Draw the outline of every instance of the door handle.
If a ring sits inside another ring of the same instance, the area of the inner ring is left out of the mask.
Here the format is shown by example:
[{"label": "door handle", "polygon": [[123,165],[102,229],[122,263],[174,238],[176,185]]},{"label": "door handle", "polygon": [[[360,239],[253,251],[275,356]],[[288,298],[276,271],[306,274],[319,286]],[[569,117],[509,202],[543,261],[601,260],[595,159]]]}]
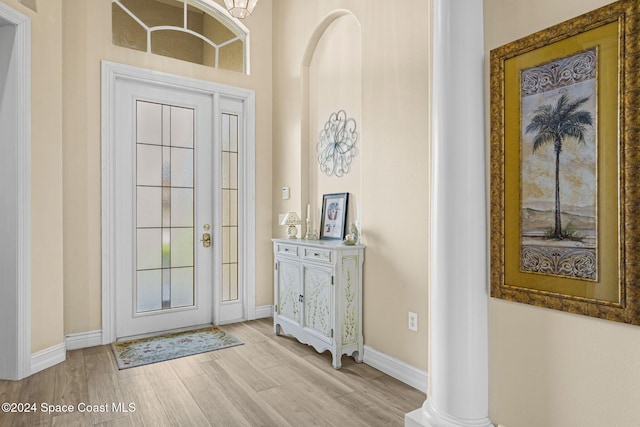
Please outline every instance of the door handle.
[{"label": "door handle", "polygon": [[205,233],[202,235],[202,239],[200,240],[205,248],[207,248],[211,246],[211,237],[210,233]]}]

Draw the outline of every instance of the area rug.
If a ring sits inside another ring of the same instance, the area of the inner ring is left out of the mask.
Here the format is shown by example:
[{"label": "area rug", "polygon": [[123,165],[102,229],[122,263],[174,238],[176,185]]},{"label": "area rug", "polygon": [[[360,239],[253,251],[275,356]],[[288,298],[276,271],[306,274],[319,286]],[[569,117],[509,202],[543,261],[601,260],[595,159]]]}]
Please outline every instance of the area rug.
[{"label": "area rug", "polygon": [[112,343],[112,347],[119,370],[183,357],[235,346],[242,345],[241,341],[231,334],[216,326],[212,326],[195,330],[179,332],[153,337]]}]

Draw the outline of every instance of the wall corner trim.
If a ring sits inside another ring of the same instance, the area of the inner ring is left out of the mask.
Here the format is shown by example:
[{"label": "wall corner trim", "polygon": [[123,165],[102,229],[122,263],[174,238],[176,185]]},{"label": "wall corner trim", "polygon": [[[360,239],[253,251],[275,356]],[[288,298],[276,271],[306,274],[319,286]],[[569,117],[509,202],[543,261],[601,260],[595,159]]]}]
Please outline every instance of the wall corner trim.
[{"label": "wall corner trim", "polygon": [[[4,347],[0,351],[0,378],[17,380],[30,376],[31,340],[31,283],[32,279],[31,206],[31,57],[32,46],[31,20],[32,19],[0,1],[0,21],[16,27],[10,55],[14,58],[8,64],[9,79],[6,83],[15,89],[12,95],[5,94],[3,114],[9,109],[14,112],[11,129],[3,129],[3,153],[8,145],[15,152],[16,172],[9,180],[4,179],[0,188],[4,195],[7,191],[14,194],[13,208],[5,212],[17,225],[15,232],[11,251],[3,245],[0,250],[4,259],[16,259],[15,264],[8,266],[9,270],[2,273],[12,272],[16,279],[2,284],[9,296],[3,294],[4,301],[1,305],[6,329],[1,333]],[[11,258],[7,257],[11,252]]]},{"label": "wall corner trim", "polygon": [[31,375],[65,361],[66,359],[66,344],[61,343],[45,349],[31,355]]},{"label": "wall corner trim", "polygon": [[425,393],[427,392],[428,376],[427,372],[414,367],[400,360],[379,351],[365,344],[363,354],[363,362],[368,365],[416,389]]},{"label": "wall corner trim", "polygon": [[95,330],[86,332],[69,334],[68,333],[65,337],[66,350],[74,350],[91,347],[102,345],[102,330]]}]

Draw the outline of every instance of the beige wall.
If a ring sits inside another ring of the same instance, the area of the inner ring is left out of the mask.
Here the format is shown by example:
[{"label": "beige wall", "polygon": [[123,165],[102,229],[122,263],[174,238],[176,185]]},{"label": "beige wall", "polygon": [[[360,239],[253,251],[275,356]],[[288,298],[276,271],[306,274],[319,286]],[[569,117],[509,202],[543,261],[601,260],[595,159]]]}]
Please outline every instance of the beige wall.
[{"label": "beige wall", "polygon": [[61,343],[64,339],[62,295],[63,288],[62,217],[63,213],[62,198],[62,59],[61,0],[38,2],[38,14],[13,0],[1,1],[32,19],[32,74],[31,148],[32,270],[31,297],[31,349],[33,353]]},{"label": "beige wall", "polygon": [[63,336],[63,323],[62,300],[63,278],[62,251],[63,247],[62,218],[63,213],[62,196],[63,189],[62,174],[62,87],[61,83],[62,65],[60,56],[62,49],[62,26],[61,2],[56,0],[49,2],[39,2],[37,16],[33,16],[32,73],[32,265],[32,352],[36,352],[62,342]]},{"label": "beige wall", "polygon": [[[613,426],[630,426],[640,424],[640,406],[637,401],[640,394],[640,328],[632,326],[515,303],[491,299],[489,305],[489,353],[490,415],[493,423],[513,427],[560,426],[564,427]],[[485,45],[487,58],[491,49],[609,3],[607,0],[582,0],[576,3],[552,0],[527,1],[523,0],[484,0]]]},{"label": "beige wall", "polygon": [[115,46],[111,43],[111,0],[63,0],[63,38],[64,98],[63,103],[64,131],[64,327],[67,334],[101,329],[101,229],[100,156],[101,138],[100,117],[101,59],[256,90],[256,207],[257,258],[256,263],[256,306],[272,304],[272,268],[270,243],[271,231],[271,145],[272,125],[271,108],[272,55],[271,40],[272,6],[270,0],[262,0],[252,16],[244,22],[251,32],[251,75],[213,69],[209,67]]},{"label": "beige wall", "polygon": [[[302,144],[310,144],[315,151],[315,144],[307,137],[309,130],[303,120],[305,105],[303,98],[302,66],[305,52],[315,30],[329,14],[339,9],[348,9],[360,23],[362,73],[360,78],[339,73],[334,81],[319,82],[318,93],[330,85],[348,88],[351,84],[360,85],[362,116],[359,123],[362,151],[353,161],[361,171],[360,192],[354,196],[360,203],[366,248],[364,280],[364,343],[421,369],[427,370],[428,290],[427,286],[428,210],[428,107],[429,1],[413,0],[401,8],[390,7],[390,3],[380,0],[278,0],[274,5],[274,63],[273,234],[281,237],[285,231],[276,223],[277,215],[292,210],[305,213],[308,176],[308,157]],[[407,315],[410,310],[419,314],[419,333],[407,330]],[[317,114],[308,120],[313,123],[324,123],[326,112],[317,110]],[[280,190],[284,186],[291,186],[291,200],[282,200]],[[339,102],[322,101],[328,109],[340,109]],[[341,187],[328,184],[326,188],[333,192]]]}]

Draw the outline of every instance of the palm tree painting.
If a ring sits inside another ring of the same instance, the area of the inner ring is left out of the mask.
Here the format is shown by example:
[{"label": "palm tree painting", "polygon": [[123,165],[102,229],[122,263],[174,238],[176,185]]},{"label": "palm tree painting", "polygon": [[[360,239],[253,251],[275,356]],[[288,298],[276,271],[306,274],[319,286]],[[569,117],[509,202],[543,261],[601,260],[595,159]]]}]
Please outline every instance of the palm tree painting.
[{"label": "palm tree painting", "polygon": [[596,116],[597,94],[596,80],[597,53],[594,49],[521,71],[521,224],[521,271],[597,281],[597,177]]},{"label": "palm tree painting", "polygon": [[584,146],[587,127],[593,125],[592,115],[589,111],[577,109],[583,104],[588,101],[590,97],[586,97],[571,101],[566,93],[563,93],[555,105],[545,104],[537,109],[533,118],[526,128],[526,133],[534,133],[533,150],[534,154],[540,147],[552,143],[555,156],[555,219],[553,235],[554,239],[562,240],[565,235],[561,229],[560,186],[559,176],[560,172],[560,155],[562,151],[564,141],[572,139]]}]

